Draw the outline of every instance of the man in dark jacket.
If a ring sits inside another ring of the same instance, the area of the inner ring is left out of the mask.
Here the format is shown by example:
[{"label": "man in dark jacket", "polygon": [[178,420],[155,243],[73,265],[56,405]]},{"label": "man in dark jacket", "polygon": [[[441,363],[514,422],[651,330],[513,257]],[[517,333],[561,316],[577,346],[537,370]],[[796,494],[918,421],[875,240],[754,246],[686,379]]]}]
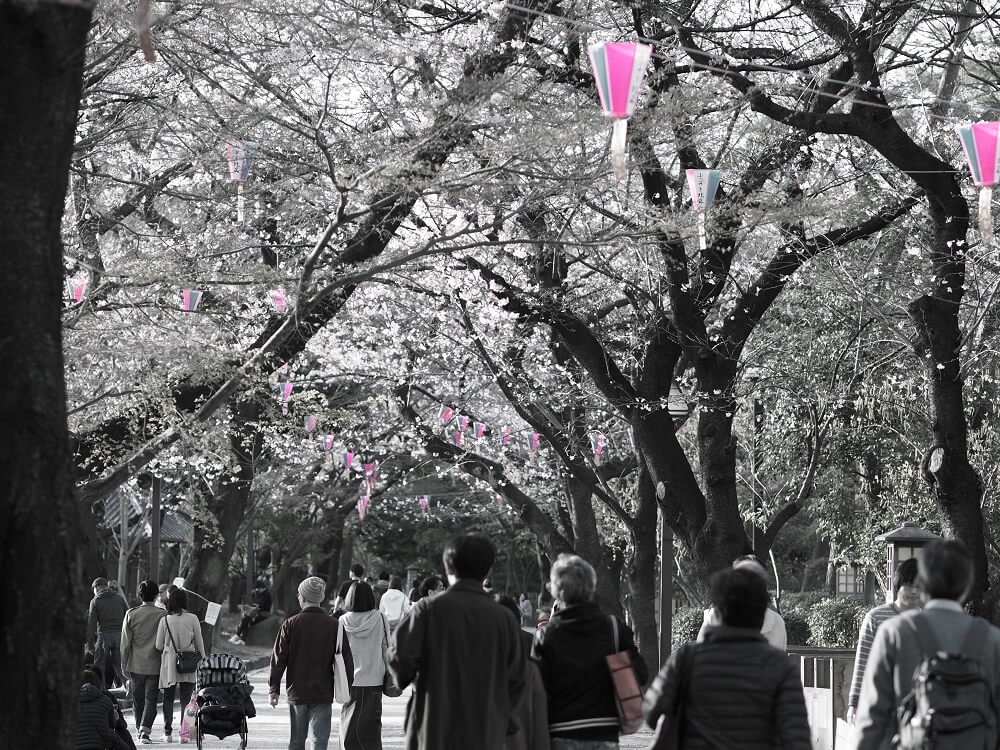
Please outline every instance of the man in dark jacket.
[{"label": "man in dark jacket", "polygon": [[593,600],[597,582],[595,568],[577,555],[560,554],[550,572],[551,590],[558,607],[547,623],[536,630],[531,656],[537,661],[548,698],[548,717],[552,748],[618,747],[619,726],[614,691],[605,656],[620,651],[629,651],[640,685],[646,681],[646,666],[635,645],[630,628],[623,622],[603,613]]},{"label": "man in dark jacket", "polygon": [[[655,727],[661,715],[674,715],[679,700],[683,700],[682,745],[686,750],[737,748],[741,750],[769,750],[774,747],[790,750],[811,750],[810,732],[798,668],[790,662],[785,652],[770,645],[760,631],[769,599],[765,581],[756,573],[739,568],[720,571],[712,576],[713,604],[721,616],[722,624],[708,626],[702,643],[689,643],[672,654],[644,696],[644,715],[649,725]],[[680,686],[685,683],[684,696],[679,698]]]},{"label": "man in dark jacket", "polygon": [[[325,594],[325,582],[321,578],[313,576],[302,581],[298,588],[298,599],[302,611],[284,621],[277,634],[271,657],[269,682],[270,706],[277,706],[282,676],[287,670],[286,689],[291,725],[290,750],[303,750],[310,726],[313,734],[313,750],[326,750],[331,730],[332,706],[334,698],[333,668],[338,626],[337,616],[328,616],[320,606]],[[348,676],[353,676],[354,669],[348,641],[344,638],[342,648]]]},{"label": "man in dark jacket", "polygon": [[419,600],[395,630],[389,654],[389,666],[403,688],[415,682],[415,690],[408,704],[406,720],[406,750],[503,750],[507,737],[518,729],[512,717],[525,689],[524,652],[517,621],[483,590],[482,582],[495,561],[496,551],[489,539],[478,535],[461,535],[449,541],[442,556],[450,586],[444,593]]},{"label": "man in dark jacket", "polygon": [[107,686],[124,684],[121,664],[120,645],[122,626],[128,607],[125,601],[121,596],[110,589],[106,578],[100,577],[93,581],[92,586],[94,597],[90,604],[88,617],[87,648],[94,653],[94,665],[98,667]]}]

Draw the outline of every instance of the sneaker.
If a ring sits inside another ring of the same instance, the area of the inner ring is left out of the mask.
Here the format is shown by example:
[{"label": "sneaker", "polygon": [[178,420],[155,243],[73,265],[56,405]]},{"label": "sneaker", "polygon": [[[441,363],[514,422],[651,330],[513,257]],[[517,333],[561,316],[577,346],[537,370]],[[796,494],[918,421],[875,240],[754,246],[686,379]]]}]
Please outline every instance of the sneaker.
[{"label": "sneaker", "polygon": [[233,644],[239,644],[241,640],[237,634],[233,634],[229,639],[229,642]]},{"label": "sneaker", "polygon": [[148,734],[139,734],[139,744],[153,744],[153,741]]},{"label": "sneaker", "polygon": [[174,741],[172,734],[168,733],[165,733],[162,737],[162,742],[167,743],[173,743]]},{"label": "sneaker", "polygon": [[186,744],[190,743],[190,739],[189,738],[181,737],[180,740],[180,744]]}]

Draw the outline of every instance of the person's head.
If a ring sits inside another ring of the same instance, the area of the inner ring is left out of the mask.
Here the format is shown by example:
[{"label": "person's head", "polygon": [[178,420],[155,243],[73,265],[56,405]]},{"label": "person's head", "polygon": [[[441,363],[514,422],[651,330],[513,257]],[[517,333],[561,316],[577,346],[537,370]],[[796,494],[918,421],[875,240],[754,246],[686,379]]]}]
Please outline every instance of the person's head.
[{"label": "person's head", "polygon": [[765,580],[759,573],[742,566],[716,572],[711,578],[711,587],[713,604],[725,625],[757,629],[761,629],[769,601],[769,597]]},{"label": "person's head", "polygon": [[371,585],[364,581],[354,581],[350,586],[344,600],[344,609],[348,612],[367,612],[376,609],[374,593]]},{"label": "person's head", "polygon": [[897,565],[893,575],[893,591],[894,603],[902,610],[917,608],[920,604],[920,588],[917,584],[918,570],[917,558],[911,558],[901,562]]},{"label": "person's head", "polygon": [[317,607],[323,600],[326,590],[326,584],[324,580],[317,576],[310,576],[305,579],[299,584],[297,592],[300,607]]},{"label": "person's head", "polygon": [[186,591],[180,588],[174,588],[168,595],[166,607],[168,614],[179,614],[187,608],[188,603],[188,599]]},{"label": "person's head", "polygon": [[85,668],[82,673],[82,685],[90,684],[102,691],[104,690],[104,681],[97,670]]},{"label": "person's head", "polygon": [[267,587],[266,581],[262,578],[258,578],[255,583],[255,588],[259,589],[263,589]]},{"label": "person's head", "polygon": [[731,566],[735,569],[741,569],[749,571],[761,577],[767,586],[769,580],[767,572],[763,564],[759,561],[755,555],[746,555],[736,559]]},{"label": "person's head", "polygon": [[381,571],[378,575],[378,581],[390,581],[390,574],[386,571]]},{"label": "person's head", "polygon": [[389,589],[402,590],[402,579],[398,576],[392,576],[389,580]]},{"label": "person's head", "polygon": [[519,607],[511,596],[504,594],[494,594],[493,597],[494,601],[498,604],[512,612],[520,623],[521,613]]},{"label": "person's head", "polygon": [[108,587],[108,579],[101,577],[97,577],[92,583],[92,589],[96,595],[109,588]]},{"label": "person's head", "polygon": [[974,570],[972,558],[964,544],[956,540],[935,540],[928,544],[923,550],[918,562],[918,583],[925,599],[950,599],[962,604],[973,586]]},{"label": "person's head", "polygon": [[431,575],[426,578],[422,581],[418,590],[419,598],[431,597],[443,592],[446,588],[444,582],[439,576]]},{"label": "person's head", "polygon": [[597,581],[596,573],[592,565],[582,558],[576,555],[561,553],[553,564],[550,573],[551,590],[554,597],[565,605],[570,605],[588,602],[593,599]]},{"label": "person's head", "polygon": [[358,563],[353,563],[350,568],[350,574],[352,578],[358,580],[362,579],[364,572],[364,567]]},{"label": "person's head", "polygon": [[451,579],[473,579],[480,582],[487,577],[496,557],[495,547],[487,537],[476,534],[463,534],[450,539],[444,550],[443,559],[446,575]]},{"label": "person's head", "polygon": [[138,587],[138,597],[145,603],[151,603],[159,596],[159,587],[154,581],[146,580],[140,583]]}]

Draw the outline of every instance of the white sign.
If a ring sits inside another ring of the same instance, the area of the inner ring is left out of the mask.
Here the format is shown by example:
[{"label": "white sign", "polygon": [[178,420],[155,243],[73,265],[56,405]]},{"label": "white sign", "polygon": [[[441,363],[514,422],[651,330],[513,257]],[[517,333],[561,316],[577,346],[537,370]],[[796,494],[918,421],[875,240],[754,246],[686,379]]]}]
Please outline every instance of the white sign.
[{"label": "white sign", "polygon": [[178,578],[173,579],[172,584],[180,588],[184,588],[185,578],[181,577],[176,577]]},{"label": "white sign", "polygon": [[215,625],[221,612],[221,604],[213,602],[208,602],[206,613],[204,619],[205,622],[211,625]]}]

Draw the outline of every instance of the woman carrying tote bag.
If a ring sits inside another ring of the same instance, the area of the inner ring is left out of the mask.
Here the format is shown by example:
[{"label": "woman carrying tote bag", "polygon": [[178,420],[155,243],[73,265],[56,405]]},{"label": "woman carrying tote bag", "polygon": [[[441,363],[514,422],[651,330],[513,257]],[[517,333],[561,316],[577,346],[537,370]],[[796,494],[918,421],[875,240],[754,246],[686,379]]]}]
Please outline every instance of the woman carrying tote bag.
[{"label": "woman carrying tote bag", "polygon": [[381,750],[382,689],[387,667],[383,654],[383,647],[386,636],[383,616],[376,607],[374,594],[370,585],[363,581],[355,581],[351,585],[345,598],[345,613],[340,617],[350,648],[354,663],[353,685],[350,690],[350,700],[342,704],[340,726],[340,750]]},{"label": "woman carrying tote bag", "polygon": [[159,686],[163,691],[164,742],[170,743],[174,741],[172,731],[174,696],[179,690],[181,713],[191,700],[196,681],[196,671],[178,673],[176,656],[178,652],[191,651],[205,653],[199,618],[186,610],[188,596],[184,590],[178,588],[169,593],[167,601],[167,615],[160,620],[155,641],[155,648],[162,653],[161,660]]}]

